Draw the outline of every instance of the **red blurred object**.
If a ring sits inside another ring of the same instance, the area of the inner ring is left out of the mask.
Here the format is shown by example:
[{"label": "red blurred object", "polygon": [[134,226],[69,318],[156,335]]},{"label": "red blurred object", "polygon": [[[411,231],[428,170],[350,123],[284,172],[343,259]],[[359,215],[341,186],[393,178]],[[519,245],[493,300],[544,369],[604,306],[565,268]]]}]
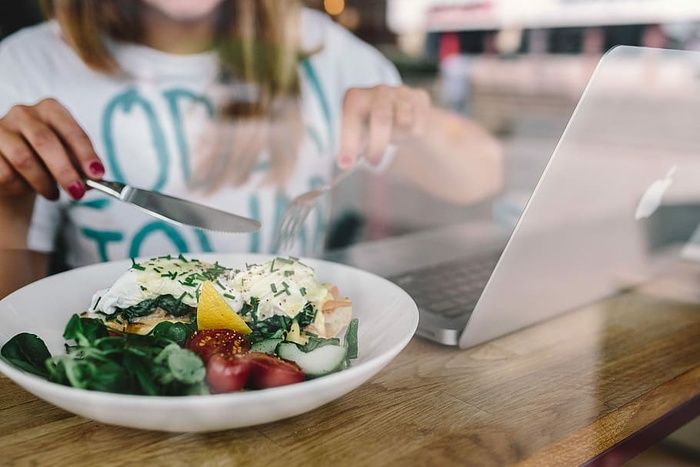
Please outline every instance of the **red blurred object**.
[{"label": "red blurred object", "polygon": [[438,57],[441,63],[446,59],[454,55],[459,55],[461,50],[460,45],[459,36],[454,32],[443,33],[440,37]]}]

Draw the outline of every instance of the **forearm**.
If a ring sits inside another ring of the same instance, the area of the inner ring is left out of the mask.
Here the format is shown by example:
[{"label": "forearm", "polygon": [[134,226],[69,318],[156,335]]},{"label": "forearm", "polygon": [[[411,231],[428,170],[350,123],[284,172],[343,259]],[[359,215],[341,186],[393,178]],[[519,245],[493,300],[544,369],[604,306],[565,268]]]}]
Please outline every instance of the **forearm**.
[{"label": "forearm", "polygon": [[35,198],[35,194],[27,194],[22,196],[0,197],[0,251],[7,250],[21,250],[27,248],[27,243],[28,229],[31,219]]},{"label": "forearm", "polygon": [[429,193],[447,201],[460,204],[473,203],[494,194],[501,188],[503,176],[502,152],[499,143],[486,131],[478,125],[458,115],[440,109],[432,108],[427,119],[427,128],[422,135],[400,145],[390,171],[401,178],[414,184]]},{"label": "forearm", "polygon": [[46,275],[48,261],[46,255],[27,250],[27,240],[28,228],[34,202],[34,195],[29,195],[20,197],[6,198],[0,198],[0,299],[27,284],[36,280]]},{"label": "forearm", "polygon": [[34,281],[46,276],[48,267],[48,258],[45,254],[24,250],[0,250],[0,299],[8,295],[18,289]]}]

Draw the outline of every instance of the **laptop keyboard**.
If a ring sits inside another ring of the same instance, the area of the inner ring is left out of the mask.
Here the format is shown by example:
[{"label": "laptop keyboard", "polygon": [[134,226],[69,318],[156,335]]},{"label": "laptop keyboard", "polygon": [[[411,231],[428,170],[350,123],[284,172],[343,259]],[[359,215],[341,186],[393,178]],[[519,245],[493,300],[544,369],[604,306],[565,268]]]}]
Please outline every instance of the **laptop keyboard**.
[{"label": "laptop keyboard", "polygon": [[500,251],[490,251],[486,254],[477,255],[408,272],[388,278],[393,282],[406,290],[416,302],[421,312],[429,312],[449,318],[454,318],[466,315],[473,310],[500,256]]}]

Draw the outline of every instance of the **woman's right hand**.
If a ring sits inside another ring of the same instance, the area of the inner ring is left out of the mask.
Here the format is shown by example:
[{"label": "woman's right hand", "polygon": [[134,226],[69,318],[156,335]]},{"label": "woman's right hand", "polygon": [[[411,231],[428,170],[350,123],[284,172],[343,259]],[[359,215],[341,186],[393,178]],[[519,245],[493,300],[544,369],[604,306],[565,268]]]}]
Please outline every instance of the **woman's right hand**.
[{"label": "woman's right hand", "polygon": [[80,199],[85,195],[86,187],[82,180],[86,176],[93,179],[100,179],[105,173],[104,167],[97,155],[88,136],[71,115],[57,100],[48,98],[30,106],[18,105],[11,108],[4,117],[0,118],[0,198],[11,198],[25,196],[31,193],[38,193],[50,200],[56,200],[59,196],[58,186],[62,187],[73,199]]}]

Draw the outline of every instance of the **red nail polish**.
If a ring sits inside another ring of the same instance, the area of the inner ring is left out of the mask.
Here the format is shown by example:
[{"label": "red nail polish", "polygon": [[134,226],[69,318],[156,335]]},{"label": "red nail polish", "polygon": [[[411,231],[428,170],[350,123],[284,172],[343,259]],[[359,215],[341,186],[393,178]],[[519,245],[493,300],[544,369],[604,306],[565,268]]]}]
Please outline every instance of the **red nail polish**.
[{"label": "red nail polish", "polygon": [[98,161],[93,161],[89,166],[89,171],[90,171],[92,175],[99,177],[103,176],[105,172],[105,169],[102,163]]},{"label": "red nail polish", "polygon": [[85,189],[83,185],[79,182],[76,181],[68,187],[68,191],[71,197],[77,200],[81,199],[85,194]]}]

